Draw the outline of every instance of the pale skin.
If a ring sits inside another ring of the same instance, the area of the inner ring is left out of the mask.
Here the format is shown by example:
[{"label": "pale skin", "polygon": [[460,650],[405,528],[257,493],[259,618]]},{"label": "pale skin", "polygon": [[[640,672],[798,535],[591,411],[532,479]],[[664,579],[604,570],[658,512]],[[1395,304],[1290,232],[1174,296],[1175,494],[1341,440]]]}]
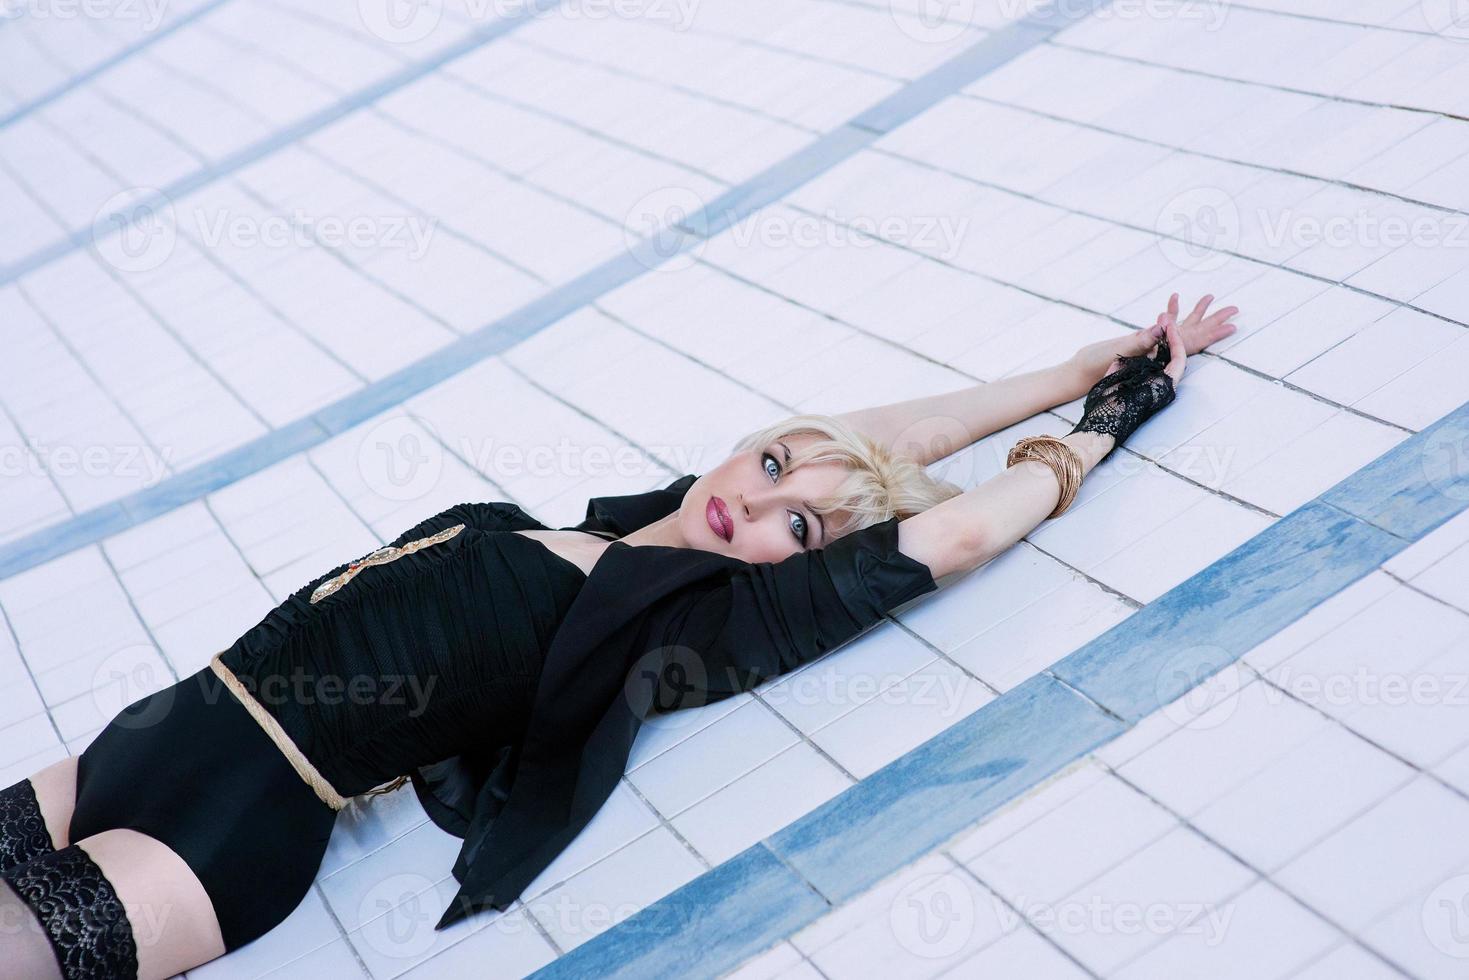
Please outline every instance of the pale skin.
[{"label": "pale skin", "polygon": [[[1205,295],[1182,321],[1176,293],[1150,329],[1086,345],[1060,364],[951,392],[837,415],[861,433],[926,465],[1011,424],[1079,398],[1115,365],[1116,356],[1148,354],[1165,334],[1173,353],[1166,370],[1177,387],[1183,379],[1187,358],[1235,331],[1232,306],[1208,313],[1214,297]],[[840,463],[811,463],[787,472],[784,451],[798,452],[812,437],[792,436],[785,443],[736,453],[695,481],[677,511],[620,539],[624,544],[698,548],[753,562],[775,562],[831,542],[822,521],[805,504],[833,492],[845,473]],[[166,979],[224,954],[222,937],[205,889],[183,861],[164,844],[138,831],[110,830],[76,842],[97,862],[116,890],[134,928],[141,980]],[[1008,468],[977,487],[899,523],[899,550],[929,567],[935,578],[975,569],[1007,549],[1046,519],[1059,499],[1060,487],[1051,469],[1032,460]],[[31,777],[48,831],[56,848],[67,846],[76,789],[76,757],[43,768]],[[582,531],[517,531],[536,539],[589,574],[610,542]],[[1113,437],[1077,432],[1062,438],[1082,459],[1084,475],[1113,449]],[[724,500],[735,529],[729,541],[715,532],[704,513],[711,494]],[[1,934],[0,963],[16,964]],[[832,515],[833,531],[845,515]]]}]

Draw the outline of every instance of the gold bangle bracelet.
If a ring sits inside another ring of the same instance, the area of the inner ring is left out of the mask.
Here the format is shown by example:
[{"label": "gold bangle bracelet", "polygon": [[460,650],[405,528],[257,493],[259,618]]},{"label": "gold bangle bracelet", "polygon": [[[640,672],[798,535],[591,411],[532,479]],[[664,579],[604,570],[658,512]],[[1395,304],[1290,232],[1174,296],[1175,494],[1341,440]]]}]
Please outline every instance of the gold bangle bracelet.
[{"label": "gold bangle bracelet", "polygon": [[1049,466],[1054,473],[1060,486],[1060,497],[1055,507],[1046,519],[1054,519],[1066,511],[1074,500],[1083,477],[1083,465],[1077,452],[1058,438],[1050,435],[1022,437],[1009,452],[1006,463],[1007,468],[1025,460],[1037,460]]}]

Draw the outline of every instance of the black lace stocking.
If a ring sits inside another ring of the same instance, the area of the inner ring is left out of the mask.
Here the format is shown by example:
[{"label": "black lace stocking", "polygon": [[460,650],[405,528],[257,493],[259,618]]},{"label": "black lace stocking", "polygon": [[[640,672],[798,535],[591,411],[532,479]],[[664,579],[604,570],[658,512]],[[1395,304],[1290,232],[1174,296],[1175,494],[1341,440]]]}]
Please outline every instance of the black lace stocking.
[{"label": "black lace stocking", "polygon": [[1165,337],[1159,340],[1155,355],[1119,356],[1121,366],[1097,382],[1089,391],[1084,401],[1082,417],[1071,432],[1092,432],[1112,435],[1118,447],[1145,421],[1174,400],[1175,392],[1173,379],[1163,371],[1172,355]]},{"label": "black lace stocking", "polygon": [[18,782],[0,791],[0,871],[8,870],[37,856],[55,850],[44,821],[30,778],[24,778]]},{"label": "black lace stocking", "polygon": [[[86,851],[74,843],[1,873],[0,877],[27,907],[46,935],[64,980],[103,978],[110,980],[137,980],[137,948],[129,919],[112,885]],[[0,937],[0,950],[15,946],[21,956],[31,944],[25,930],[8,929]]]}]

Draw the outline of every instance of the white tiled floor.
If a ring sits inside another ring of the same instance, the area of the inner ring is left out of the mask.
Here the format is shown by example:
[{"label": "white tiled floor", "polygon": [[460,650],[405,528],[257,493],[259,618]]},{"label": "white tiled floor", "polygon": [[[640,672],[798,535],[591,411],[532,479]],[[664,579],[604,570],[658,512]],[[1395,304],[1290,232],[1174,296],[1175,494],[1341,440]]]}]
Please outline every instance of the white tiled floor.
[{"label": "white tiled floor", "polygon": [[[0,582],[0,785],[82,749],[118,708],[197,669],[302,581],[462,499],[512,499],[552,526],[577,522],[590,495],[642,490],[716,465],[737,435],[791,411],[837,411],[986,382],[1061,359],[1081,344],[1150,323],[1171,290],[1240,306],[1239,333],[1193,359],[1177,403],[1092,474],[1070,514],[829,658],[744,696],[643,728],[626,778],[601,814],[510,910],[433,934],[457,846],[403,793],[342,815],[315,889],[289,921],[253,945],[190,974],[245,976],[522,976],[813,808],[1108,628],[1469,397],[1469,264],[1462,243],[1469,137],[1462,39],[1443,35],[1447,4],[1252,3],[1119,4],[1023,54],[667,268],[648,272],[530,338],[324,444],[124,533]],[[124,14],[0,21],[0,136],[0,267],[24,270],[0,290],[0,445],[41,464],[8,468],[0,487],[0,544],[117,499],[298,420],[558,288],[671,216],[709,202],[972,44],[1027,5],[979,4],[939,21],[917,0],[729,0],[650,5],[647,17],[547,15],[401,86],[388,80],[483,27],[483,5],[450,3],[423,33],[372,22],[361,3],[231,0],[167,35]],[[1239,697],[1200,730],[1157,718],[902,876],[881,900],[861,899],[740,969],[740,976],[845,976],[880,963],[891,975],[1164,976],[1311,971],[1321,977],[1447,970],[1415,921],[1431,876],[1469,862],[1446,832],[1469,789],[1469,728],[1450,705],[1338,705],[1280,690],[1346,662],[1449,682],[1462,643],[1469,547],[1461,518],[1251,653]],[[1036,901],[1073,909],[1095,894],[1112,909],[1214,903],[1234,915],[1221,945],[1199,930],[1098,935],[1034,919]],[[1078,402],[1009,427],[933,468],[967,489],[994,475],[1018,436],[1070,428]],[[45,257],[140,189],[187,187],[129,234]],[[1378,857],[1393,888],[1365,894],[1334,860],[1402,812]],[[937,894],[975,911],[951,949],[925,947],[913,912]],[[580,460],[629,452],[637,467],[518,466],[500,452],[564,445]],[[291,128],[379,83],[390,92],[319,127]],[[422,457],[406,485],[381,447]],[[280,143],[236,170],[229,157],[271,139]],[[103,453],[102,467],[83,470],[62,451]],[[164,28],[201,3],[164,4]],[[1312,240],[1319,227],[1349,228],[1346,240]]]},{"label": "white tiled floor", "polygon": [[[1463,654],[1469,608],[1427,597],[1416,584],[1459,554],[1469,539],[1469,520],[1460,515],[1247,654],[1244,660],[918,861],[797,933],[791,942],[828,977],[867,976],[856,953],[892,946],[888,976],[986,976],[985,965],[1008,943],[1045,950],[1046,964],[1034,976],[1176,977],[1289,977],[1462,976],[1466,950],[1456,916],[1469,881],[1469,847],[1454,830],[1469,814],[1463,778],[1469,756],[1469,730],[1455,722],[1466,707],[1441,672],[1422,667],[1441,645]],[[1433,724],[1403,724],[1395,746],[1372,728],[1375,707],[1403,703],[1432,716]],[[948,969],[947,936],[971,931],[980,939],[958,951],[964,965]],[[1024,913],[992,929],[993,910],[1001,906]],[[801,976],[787,966],[760,974],[750,960],[751,976]],[[1407,655],[1401,669],[1363,659]],[[1328,692],[1323,704],[1299,696],[1307,690]]]}]

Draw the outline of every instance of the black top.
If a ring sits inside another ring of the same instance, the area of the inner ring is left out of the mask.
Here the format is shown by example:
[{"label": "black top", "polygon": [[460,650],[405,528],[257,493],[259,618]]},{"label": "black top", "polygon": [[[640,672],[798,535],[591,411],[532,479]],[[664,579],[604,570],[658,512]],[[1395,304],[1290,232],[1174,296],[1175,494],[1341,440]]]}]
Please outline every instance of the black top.
[{"label": "black top", "polygon": [[[440,929],[482,908],[504,909],[577,836],[616,788],[642,720],[650,714],[722,700],[818,657],[874,626],[886,612],[938,587],[926,565],[898,552],[896,517],[776,563],[749,563],[703,550],[611,542],[589,576],[539,542],[510,531],[547,528],[512,503],[458,504],[403,533],[392,544],[399,546],[462,523],[463,532],[390,562],[370,567],[313,606],[307,603],[315,586],[346,569],[342,565],[305,586],[227,652],[225,662],[243,679],[312,662],[336,675],[417,678],[422,697],[403,684],[406,704],[351,703],[346,711],[326,705],[265,704],[316,767],[344,795],[356,794],[407,771],[420,801],[437,826],[465,840],[452,870],[461,887],[435,928]],[[695,476],[684,475],[664,488],[637,494],[591,498],[579,529],[618,538],[676,511]]]},{"label": "black top", "polygon": [[309,600],[317,585],[346,569],[345,564],[312,580],[287,598],[220,656],[323,776],[342,796],[354,796],[419,767],[455,756],[467,745],[506,745],[520,740],[526,729],[545,654],[587,576],[578,567],[531,538],[505,531],[540,526],[508,503],[460,503],[402,533],[391,543],[397,547],[462,523],[464,531],[386,563],[364,567],[352,579],[314,604]]}]

